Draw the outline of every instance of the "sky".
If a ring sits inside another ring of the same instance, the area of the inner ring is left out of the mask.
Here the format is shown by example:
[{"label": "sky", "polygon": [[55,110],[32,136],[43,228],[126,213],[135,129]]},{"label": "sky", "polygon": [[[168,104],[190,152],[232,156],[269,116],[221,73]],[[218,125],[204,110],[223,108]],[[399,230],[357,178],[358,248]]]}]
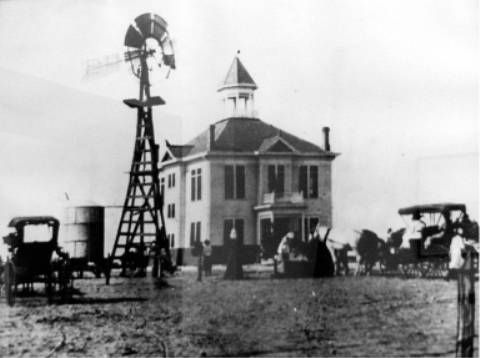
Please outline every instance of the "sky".
[{"label": "sky", "polygon": [[[126,65],[115,66],[97,76],[85,77],[87,64],[91,59],[105,60],[108,55],[122,54],[124,33],[135,17],[145,12],[155,12],[167,20],[175,48],[177,68],[168,79],[157,79],[152,91],[166,100],[168,104],[155,112],[156,136],[174,143],[184,143],[219,119],[221,107],[216,91],[238,49],[242,62],[258,85],[255,101],[259,118],[314,143],[323,144],[321,127],[330,125],[332,149],[342,154],[333,163],[333,205],[335,226],[372,229],[384,233],[387,227],[401,225],[397,213],[398,207],[425,202],[450,201],[466,202],[474,218],[478,218],[478,1],[438,0],[334,0],[259,1],[208,0],[204,1],[48,0],[0,0],[0,72],[5,80],[0,85],[0,136],[3,143],[0,158],[5,167],[0,176],[0,219],[39,208],[47,210],[52,198],[60,201],[66,191],[80,201],[93,200],[103,193],[123,192],[124,179],[111,186],[108,172],[126,170],[131,156],[129,113],[120,100],[137,95],[138,83]],[[105,200],[115,201],[112,196],[104,195]]]}]

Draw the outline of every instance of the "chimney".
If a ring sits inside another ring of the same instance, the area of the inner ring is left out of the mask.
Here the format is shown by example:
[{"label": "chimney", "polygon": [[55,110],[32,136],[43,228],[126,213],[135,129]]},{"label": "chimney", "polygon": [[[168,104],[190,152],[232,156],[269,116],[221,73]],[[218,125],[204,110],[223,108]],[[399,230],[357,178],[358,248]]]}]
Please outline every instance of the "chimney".
[{"label": "chimney", "polygon": [[328,127],[323,127],[324,139],[324,150],[330,152],[330,143],[329,136],[330,128]]},{"label": "chimney", "polygon": [[215,126],[214,124],[209,126],[208,146],[209,151],[210,151],[214,150],[215,132]]}]

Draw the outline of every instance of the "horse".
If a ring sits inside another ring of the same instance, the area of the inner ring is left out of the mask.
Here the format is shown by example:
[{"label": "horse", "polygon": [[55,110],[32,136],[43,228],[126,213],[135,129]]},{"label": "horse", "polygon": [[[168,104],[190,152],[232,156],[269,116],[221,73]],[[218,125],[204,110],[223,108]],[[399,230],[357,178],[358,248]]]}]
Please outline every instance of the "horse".
[{"label": "horse", "polygon": [[346,275],[349,273],[348,260],[348,253],[352,250],[355,256],[356,266],[355,275],[365,274],[369,275],[377,262],[384,262],[388,251],[386,242],[377,236],[373,231],[366,229],[361,230],[317,227],[316,232],[323,240],[325,240],[335,262],[335,266],[337,274],[344,270]]}]

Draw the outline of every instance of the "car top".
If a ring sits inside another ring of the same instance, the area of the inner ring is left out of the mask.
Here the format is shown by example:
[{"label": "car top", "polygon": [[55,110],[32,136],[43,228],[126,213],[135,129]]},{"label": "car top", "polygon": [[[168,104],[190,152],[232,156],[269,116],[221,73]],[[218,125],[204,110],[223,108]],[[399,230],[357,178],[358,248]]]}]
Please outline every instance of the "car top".
[{"label": "car top", "polygon": [[16,217],[12,218],[8,225],[10,227],[14,227],[28,225],[50,224],[59,225],[59,220],[52,216],[22,216],[20,217]]},{"label": "car top", "polygon": [[416,205],[399,209],[398,212],[401,215],[407,215],[412,214],[416,212],[425,213],[440,213],[444,211],[459,210],[465,213],[466,209],[466,205],[459,203],[438,203],[434,204]]}]

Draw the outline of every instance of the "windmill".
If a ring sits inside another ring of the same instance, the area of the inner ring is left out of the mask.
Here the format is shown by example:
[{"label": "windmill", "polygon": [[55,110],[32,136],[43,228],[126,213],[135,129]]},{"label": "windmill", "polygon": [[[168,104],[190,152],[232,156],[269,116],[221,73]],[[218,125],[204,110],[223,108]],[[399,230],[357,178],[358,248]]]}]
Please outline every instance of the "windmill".
[{"label": "windmill", "polygon": [[159,265],[161,269],[172,269],[168,239],[166,237],[165,221],[163,213],[163,194],[160,190],[158,164],[158,146],[155,141],[154,128],[152,118],[152,107],[165,104],[164,100],[158,96],[151,96],[150,89],[150,72],[158,68],[167,69],[167,78],[171,69],[175,69],[175,60],[172,43],[168,33],[166,21],[156,14],[146,13],[135,18],[134,23],[129,26],[125,36],[124,44],[127,48],[124,59],[130,63],[132,72],[139,80],[139,97],[123,100],[126,105],[137,110],[136,135],[127,191],[113,248],[109,260],[106,277],[108,283],[112,267],[121,267],[122,275],[126,275],[127,271],[135,272],[141,276],[145,275],[149,254],[154,253],[154,265],[152,275],[157,276]]}]

